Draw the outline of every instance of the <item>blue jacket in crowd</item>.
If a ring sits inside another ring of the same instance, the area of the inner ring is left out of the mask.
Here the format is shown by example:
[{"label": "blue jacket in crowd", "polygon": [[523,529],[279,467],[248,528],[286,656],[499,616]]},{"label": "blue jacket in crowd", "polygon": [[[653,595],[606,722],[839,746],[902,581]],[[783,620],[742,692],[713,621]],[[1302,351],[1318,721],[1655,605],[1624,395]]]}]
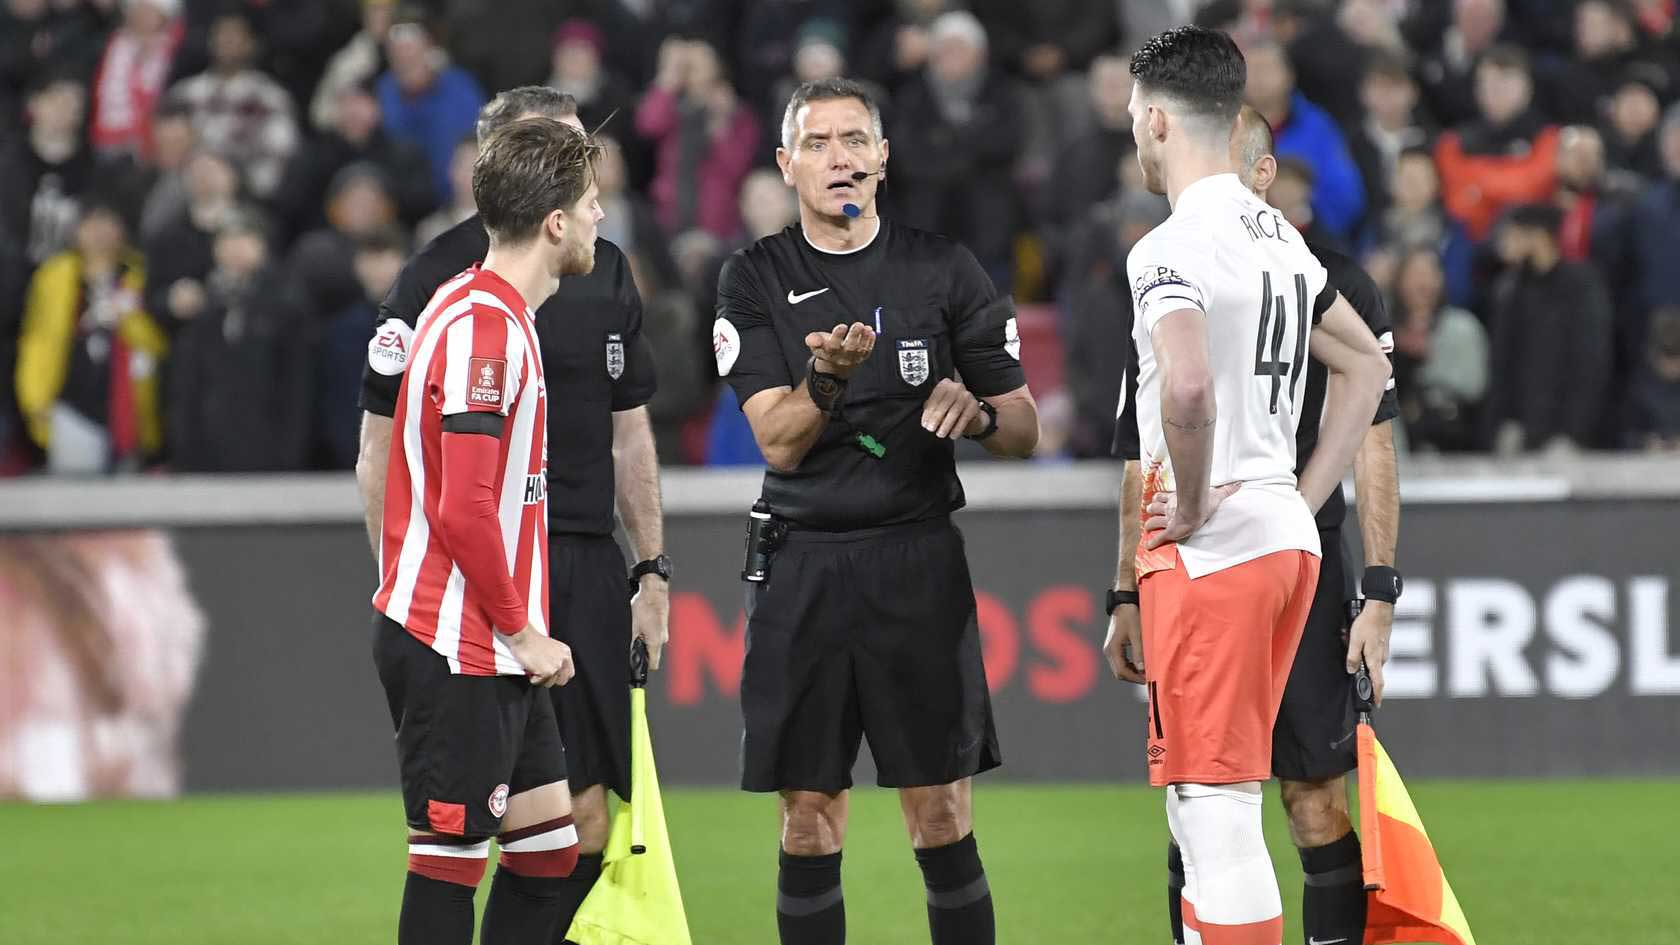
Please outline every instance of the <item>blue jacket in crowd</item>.
[{"label": "blue jacket in crowd", "polygon": [[462,68],[451,66],[440,71],[429,90],[410,97],[399,86],[394,75],[388,71],[378,79],[377,90],[386,131],[395,138],[412,143],[424,152],[432,171],[439,202],[446,206],[452,194],[449,178],[449,168],[456,145],[474,132],[478,112],[486,100],[477,82]]},{"label": "blue jacket in crowd", "polygon": [[1316,180],[1312,201],[1315,217],[1328,230],[1345,241],[1353,234],[1363,215],[1365,204],[1365,189],[1355,162],[1338,127],[1328,114],[1296,91],[1292,96],[1288,122],[1275,130],[1277,156],[1298,158],[1311,166]]}]

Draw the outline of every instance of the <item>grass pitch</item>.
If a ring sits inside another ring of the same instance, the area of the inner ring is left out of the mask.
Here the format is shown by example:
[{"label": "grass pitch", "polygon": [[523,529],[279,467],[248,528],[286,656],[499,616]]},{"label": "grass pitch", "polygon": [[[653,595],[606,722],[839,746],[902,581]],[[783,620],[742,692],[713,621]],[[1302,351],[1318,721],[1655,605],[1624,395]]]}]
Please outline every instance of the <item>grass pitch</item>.
[{"label": "grass pitch", "polygon": [[[0,943],[7,945],[337,945],[392,942],[406,856],[395,795],[321,795],[200,797],[176,802],[125,802],[66,807],[0,806]],[[1535,782],[1420,782],[1409,786],[1481,945],[1575,945],[1591,942],[1649,945],[1680,943],[1676,843],[1680,841],[1680,781],[1539,781]],[[995,897],[1001,944],[1167,942],[1163,902],[1166,832],[1159,794],[1140,787],[982,785],[976,791],[977,833]],[[774,945],[775,812],[772,800],[723,790],[668,790],[664,796],[695,945]],[[928,942],[920,877],[907,846],[893,793],[865,789],[854,796],[845,864],[849,941],[861,945],[915,945]],[[1270,786],[1266,807],[1268,837],[1284,892],[1289,942],[1299,942],[1299,869]]]}]

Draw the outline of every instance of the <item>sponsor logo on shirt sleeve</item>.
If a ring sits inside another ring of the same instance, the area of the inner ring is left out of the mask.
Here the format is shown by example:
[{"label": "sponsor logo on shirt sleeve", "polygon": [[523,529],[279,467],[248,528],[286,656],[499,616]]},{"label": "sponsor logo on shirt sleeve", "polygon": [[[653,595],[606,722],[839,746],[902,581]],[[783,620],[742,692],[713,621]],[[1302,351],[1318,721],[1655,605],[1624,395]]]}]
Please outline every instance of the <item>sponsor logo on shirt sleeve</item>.
[{"label": "sponsor logo on shirt sleeve", "polygon": [[397,376],[405,372],[414,333],[412,327],[400,319],[392,318],[381,325],[368,345],[368,365],[375,373],[386,376]]},{"label": "sponsor logo on shirt sleeve", "polygon": [[741,340],[738,330],[728,319],[719,317],[713,324],[713,345],[718,375],[722,377],[729,375],[739,356],[741,348]]},{"label": "sponsor logo on shirt sleeve", "polygon": [[474,406],[500,408],[503,404],[506,364],[504,360],[474,357],[469,360],[469,375],[468,404]]}]

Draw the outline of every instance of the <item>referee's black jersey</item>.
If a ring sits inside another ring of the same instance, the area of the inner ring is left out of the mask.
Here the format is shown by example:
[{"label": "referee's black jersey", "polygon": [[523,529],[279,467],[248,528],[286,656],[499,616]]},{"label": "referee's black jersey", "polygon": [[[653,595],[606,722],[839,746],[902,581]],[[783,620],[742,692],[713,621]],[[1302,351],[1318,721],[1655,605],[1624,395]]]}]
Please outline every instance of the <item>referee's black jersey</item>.
[{"label": "referee's black jersey", "polygon": [[[1310,250],[1328,271],[1328,281],[1349,303],[1365,322],[1392,360],[1392,327],[1381,293],[1369,276],[1357,262],[1343,253],[1321,246],[1309,245]],[[1297,475],[1305,467],[1318,443],[1328,376],[1328,369],[1317,360],[1309,358],[1297,436]],[[1111,453],[1121,459],[1138,460],[1141,452],[1136,417],[1136,383],[1139,359],[1132,344],[1126,360],[1126,379],[1116,423]],[[1324,530],[1340,527],[1346,517],[1346,500],[1339,487],[1332,492],[1316,516],[1317,525]],[[1391,378],[1372,422],[1375,426],[1398,416],[1398,404],[1394,384]],[[1130,345],[1131,327],[1128,323],[1126,333]]]},{"label": "referee's black jersey", "polygon": [[[1002,394],[1025,386],[1012,300],[997,291],[970,251],[951,239],[884,221],[871,243],[851,253],[829,253],[812,247],[797,223],[730,256],[720,274],[713,342],[718,368],[742,404],[766,389],[797,386],[807,373],[806,334],[857,321],[880,329],[871,357],[851,374],[838,417],[830,419],[815,445],[793,472],[767,471],[763,496],[780,516],[807,527],[837,531],[911,522],[946,515],[965,504],[955,467],[953,443],[921,428],[922,407],[939,379],[957,376],[977,397]],[[858,442],[864,435],[885,446],[885,454],[877,459]]]},{"label": "referee's black jersey", "polygon": [[[612,413],[647,404],[656,388],[652,354],[642,333],[642,304],[623,253],[613,243],[597,239],[592,273],[562,278],[558,292],[536,310],[536,323],[549,400],[548,427],[549,530],[551,534],[612,535],[614,528],[614,470],[612,458]],[[438,236],[405,265],[379,311],[358,401],[363,410],[384,416],[393,416],[413,327],[439,285],[485,257],[490,242],[476,215]]]}]

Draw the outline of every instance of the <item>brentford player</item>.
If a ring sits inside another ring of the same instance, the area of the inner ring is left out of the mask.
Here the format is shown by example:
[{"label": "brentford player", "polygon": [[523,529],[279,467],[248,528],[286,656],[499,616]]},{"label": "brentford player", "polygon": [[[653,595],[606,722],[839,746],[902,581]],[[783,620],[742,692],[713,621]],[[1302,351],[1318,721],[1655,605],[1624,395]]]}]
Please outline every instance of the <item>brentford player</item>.
[{"label": "brentford player", "polygon": [[486,141],[473,173],[473,192],[491,245],[485,260],[440,286],[416,327],[393,421],[376,610],[375,659],[395,726],[409,836],[408,872],[398,931],[400,945],[467,945],[473,938],[474,891],[487,866],[489,840],[497,837],[501,855],[482,926],[483,943],[544,941],[557,916],[556,888],[577,861],[577,838],[553,703],[539,688],[565,684],[574,672],[570,649],[547,634],[546,393],[532,310],[556,291],[560,277],[590,271],[600,211],[592,170],[597,146],[578,129],[546,118],[513,123]]}]

